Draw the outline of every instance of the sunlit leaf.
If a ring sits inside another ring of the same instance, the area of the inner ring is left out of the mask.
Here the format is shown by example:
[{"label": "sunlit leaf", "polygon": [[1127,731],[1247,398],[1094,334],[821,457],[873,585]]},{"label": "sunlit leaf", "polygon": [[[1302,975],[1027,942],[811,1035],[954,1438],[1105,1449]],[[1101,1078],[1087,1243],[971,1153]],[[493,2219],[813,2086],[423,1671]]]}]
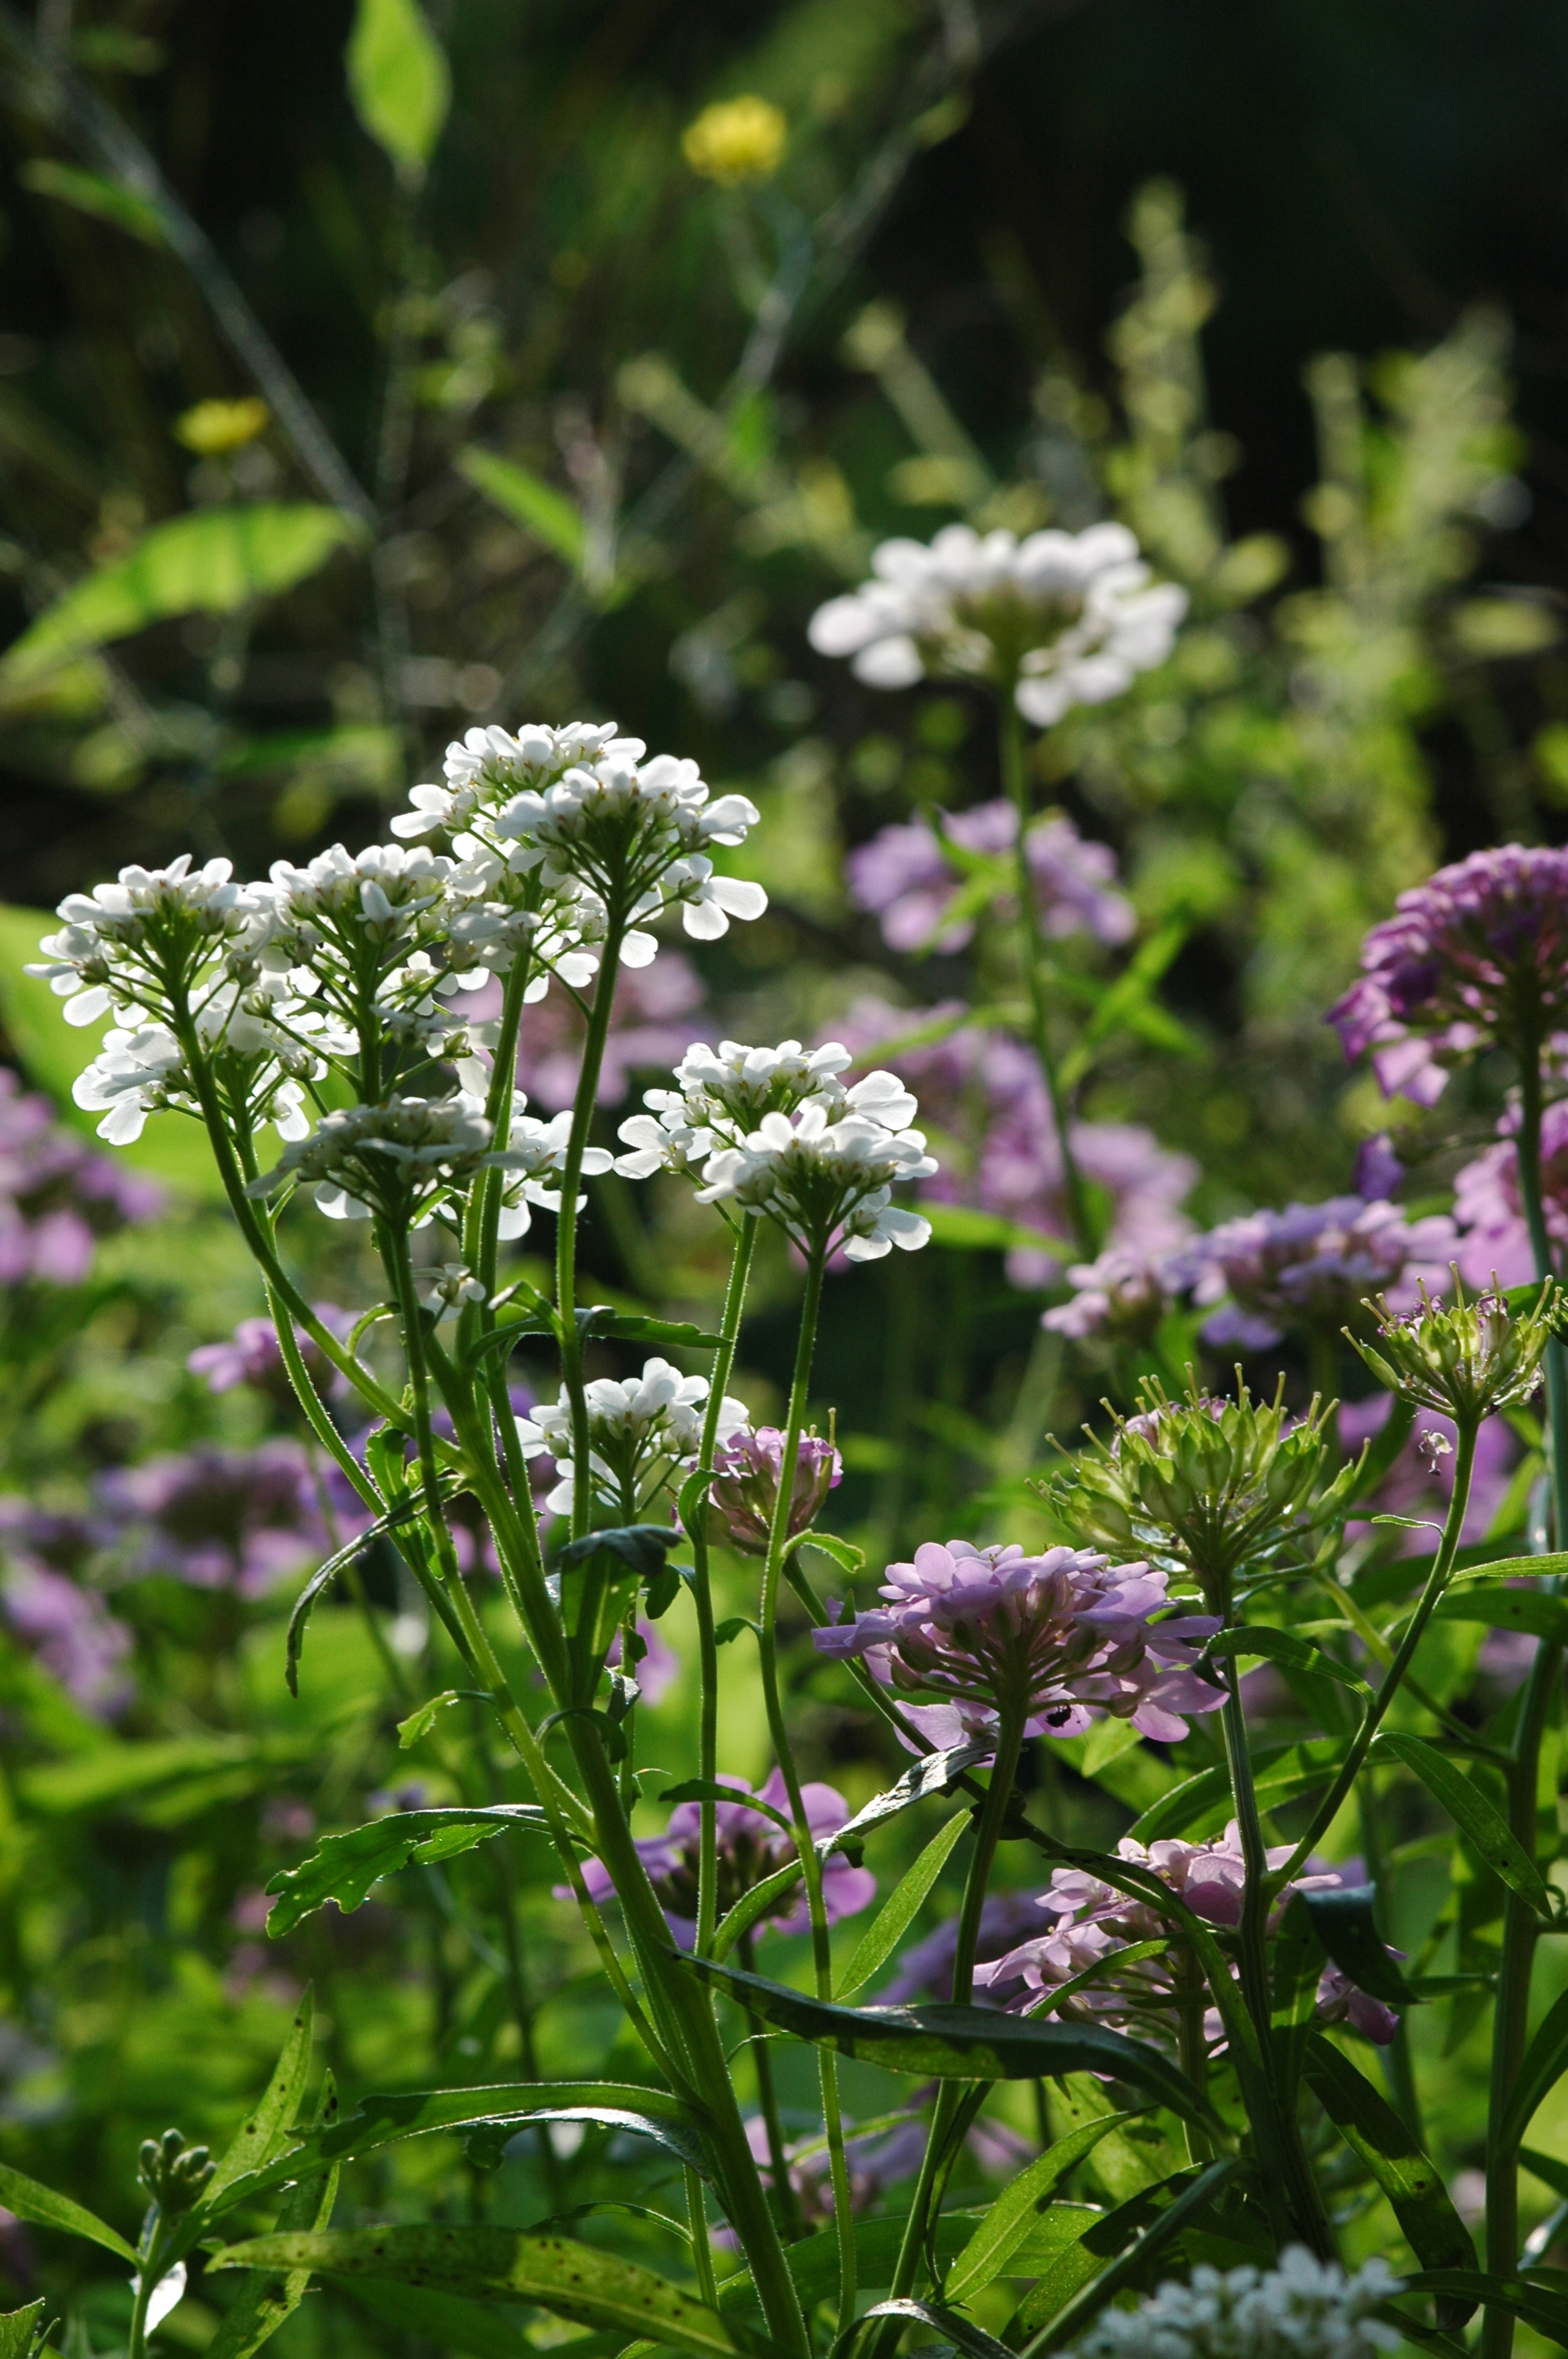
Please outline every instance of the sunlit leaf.
[{"label": "sunlit leaf", "polygon": [[228,2208],[222,2199],[235,2181],[256,2172],[292,2145],[310,2069],[313,2023],[313,1996],[308,1987],[301,2001],[265,2092],[216,2165],[201,2200],[202,2216],[211,2216]]},{"label": "sunlit leaf", "polygon": [[1543,1878],[1502,1817],[1468,1774],[1423,1740],[1400,1732],[1383,1733],[1376,1742],[1373,1758],[1394,1758],[1414,1772],[1454,1821],[1487,1864],[1507,1886],[1543,1916],[1552,1912],[1552,1899]]},{"label": "sunlit leaf", "polygon": [[841,1999],[850,1996],[871,1980],[892,1955],[929,1894],[942,1868],[970,1821],[967,1812],[957,1813],[928,1843],[894,1888],[862,1935],[839,1982],[836,1995]]},{"label": "sunlit leaf", "polygon": [[1508,2108],[1497,2139],[1499,2150],[1508,2152],[1517,2147],[1539,2106],[1568,2070],[1568,1992],[1563,1993],[1549,2010],[1530,2041],[1510,2092]]},{"label": "sunlit leaf", "polygon": [[[206,2349],[205,2359],[251,2359],[302,2300],[309,2284],[309,2270],[297,2267],[280,2276],[263,2271],[249,2273]],[[319,2177],[308,2178],[290,2189],[280,2209],[274,2233],[313,2232],[328,2228],[337,2195],[339,2171],[335,2165]],[[329,2073],[317,2111],[318,2127],[335,2109],[335,2092]],[[287,2047],[278,2069],[281,2073],[289,2055]],[[204,2206],[202,2217],[211,2216]]]},{"label": "sunlit leaf", "polygon": [[275,1874],[265,1890],[281,1896],[267,1919],[268,1933],[278,1939],[331,1899],[346,1913],[358,1908],[373,1883],[412,1864],[431,1864],[455,1856],[513,1827],[544,1832],[548,1823],[537,1804],[500,1804],[475,1808],[451,1808],[395,1812],[368,1825],[322,1839],[301,1864]]},{"label": "sunlit leaf", "polygon": [[578,571],[581,569],[586,539],[586,529],[580,513],[564,495],[525,466],[471,444],[459,453],[454,462],[458,471],[512,521]]},{"label": "sunlit leaf", "polygon": [[359,0],[345,59],[351,98],[362,125],[401,171],[416,178],[423,175],[446,120],[450,102],[450,80],[447,59],[415,0]]},{"label": "sunlit leaf", "polygon": [[27,2359],[40,2332],[40,2320],[45,2308],[45,2297],[40,2297],[32,2303],[11,2313],[0,2313],[0,2359]]},{"label": "sunlit leaf", "polygon": [[1135,2116],[1126,2112],[1114,2112],[1081,2125],[1058,2140],[1004,2189],[957,2260],[944,2285],[948,2301],[962,2300],[1006,2271],[1007,2266],[1069,2175],[1108,2133]]},{"label": "sunlit leaf", "polygon": [[1474,2244],[1453,2203],[1442,2175],[1385,2099],[1328,2039],[1318,2034],[1310,2038],[1303,2065],[1303,2075],[1332,2121],[1385,2194],[1412,2250],[1424,2267],[1434,2268],[1474,2267]]},{"label": "sunlit leaf", "polygon": [[1044,2272],[1021,2305],[1009,2330],[1009,2341],[1029,2358],[1037,2351],[1070,2343],[1115,2294],[1218,2194],[1242,2166],[1234,2158],[1214,2163],[1202,2172],[1190,2168],[1142,2190],[1111,2212],[1087,2221],[1082,2231]]},{"label": "sunlit leaf", "polygon": [[262,597],[279,594],[318,571],[336,549],[357,536],[357,526],[340,511],[319,505],[236,504],[205,508],[151,527],[128,553],[101,564],[44,610],[0,658],[0,682],[28,679],[91,649],[190,612],[229,614]]},{"label": "sunlit leaf", "polygon": [[21,2219],[80,2236],[107,2248],[135,2265],[137,2256],[133,2246],[119,2234],[71,2199],[5,2165],[0,2165],[0,2203]]}]

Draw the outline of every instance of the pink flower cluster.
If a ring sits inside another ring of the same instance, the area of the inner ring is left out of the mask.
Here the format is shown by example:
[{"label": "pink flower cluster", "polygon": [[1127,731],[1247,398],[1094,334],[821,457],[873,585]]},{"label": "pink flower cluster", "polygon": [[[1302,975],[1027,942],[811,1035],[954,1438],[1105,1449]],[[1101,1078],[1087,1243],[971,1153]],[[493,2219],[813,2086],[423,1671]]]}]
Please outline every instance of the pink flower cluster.
[{"label": "pink flower cluster", "polygon": [[[716,1523],[730,1543],[746,1554],[766,1554],[780,1486],[785,1435],[776,1428],[742,1428],[722,1443],[716,1453],[717,1477],[708,1495]],[[808,1528],[842,1477],[842,1458],[832,1444],[812,1433],[798,1437],[787,1534],[792,1538]]]},{"label": "pink flower cluster", "polygon": [[[926,1130],[936,1136],[941,1169],[922,1190],[927,1201],[973,1206],[1051,1239],[1072,1235],[1060,1145],[1037,1060],[1025,1044],[998,1031],[963,1026],[938,1041],[897,1051],[899,1074],[919,1093]],[[1161,1257],[1184,1242],[1192,1228],[1179,1208],[1199,1176],[1192,1158],[1162,1148],[1151,1131],[1139,1125],[1085,1122],[1069,1129],[1074,1159],[1082,1176],[1108,1203],[1107,1247]],[[833,1030],[862,1063],[879,1044],[966,1013],[957,1001],[913,1012],[869,996],[855,1003]],[[1020,1244],[1006,1255],[1007,1276],[1018,1286],[1036,1289],[1055,1280],[1061,1258],[1045,1249]]]},{"label": "pink flower cluster", "polygon": [[1568,1022],[1568,850],[1514,845],[1479,851],[1400,896],[1393,918],[1371,929],[1362,947],[1363,973],[1328,1014],[1351,1060],[1368,1050],[1384,1095],[1401,1093],[1425,1106],[1433,1103],[1446,1086],[1447,1067],[1492,1039],[1528,1056]]},{"label": "pink flower cluster", "polygon": [[[1513,1108],[1498,1122],[1499,1141],[1459,1170],[1454,1180],[1454,1216],[1465,1234],[1458,1266],[1466,1284],[1477,1288],[1490,1288],[1494,1279],[1505,1288],[1534,1279],[1536,1269],[1519,1193],[1517,1136],[1519,1114]],[[1542,1207],[1549,1236],[1560,1254],[1568,1246],[1568,1099],[1559,1099],[1542,1110],[1541,1147]]]},{"label": "pink flower cluster", "polygon": [[[776,1768],[755,1794],[743,1778],[721,1774],[718,1782],[734,1790],[737,1799],[715,1806],[718,1859],[718,1909],[721,1918],[744,1893],[797,1856],[793,1836],[756,1805],[761,1802],[787,1816],[789,1806],[783,1774]],[[639,1839],[636,1845],[676,1940],[689,1948],[695,1937],[698,1886],[701,1804],[696,1800],[677,1803],[662,1835]],[[829,1923],[860,1911],[876,1894],[874,1875],[832,1856],[823,1867],[823,1897]],[[851,1813],[842,1795],[823,1782],[805,1785],[801,1793],[811,1834],[819,1843],[847,1824]],[[783,1896],[766,1923],[784,1934],[804,1931],[810,1921],[803,1891],[798,1885]],[[584,1880],[591,1897],[600,1903],[614,1895],[610,1872],[598,1859],[584,1862]],[[569,1897],[568,1887],[557,1886],[557,1897]]]},{"label": "pink flower cluster", "polygon": [[[941,814],[942,835],[924,819],[888,826],[848,856],[846,869],[851,896],[860,908],[881,917],[883,939],[895,951],[957,951],[973,939],[974,921],[964,915],[944,921],[962,886],[960,873],[943,839],[970,853],[995,858],[1011,852],[1017,838],[1017,812],[1010,802],[1000,799],[958,814]],[[1054,939],[1086,930],[1106,945],[1120,945],[1136,930],[1132,904],[1115,887],[1116,864],[1109,848],[1081,837],[1069,819],[1057,815],[1031,825],[1025,847],[1044,929]]]},{"label": "pink flower cluster", "polygon": [[[266,1394],[278,1405],[293,1410],[296,1405],[273,1321],[267,1316],[241,1321],[229,1338],[199,1346],[187,1356],[188,1372],[205,1378],[209,1390],[218,1396],[245,1385]],[[337,1374],[308,1337],[299,1333],[298,1339],[304,1362],[318,1387],[333,1398],[348,1394],[348,1381]],[[346,1341],[355,1323],[353,1314],[329,1301],[312,1306],[324,1325],[341,1341]]]},{"label": "pink flower cluster", "polygon": [[91,1272],[96,1240],[124,1226],[151,1219],[161,1208],[164,1193],[155,1183],[123,1168],[56,1122],[52,1107],[42,1095],[24,1092],[15,1073],[0,1067],[0,1285],[14,1286],[32,1281],[62,1286],[81,1285]]},{"label": "pink flower cluster", "polygon": [[[1064,2012],[1118,2026],[1135,2021],[1143,2033],[1166,2026],[1182,1995],[1178,1946],[1119,1969],[1114,1962],[1119,1951],[1170,1934],[1170,1921],[1152,1902],[1135,1899],[1082,1870],[1059,1867],[1035,1905],[1052,1919],[1050,1927],[975,1970],[976,1986],[1022,1985],[1009,2003],[1011,2011],[1033,2012],[1059,1986],[1092,1968],[1107,1967],[1105,1973],[1065,2003]],[[1197,1918],[1230,1930],[1240,1923],[1247,1873],[1237,1825],[1233,1820],[1221,1838],[1205,1843],[1162,1840],[1146,1848],[1129,1836],[1118,1844],[1118,1856],[1154,1874]],[[1315,2009],[1320,2022],[1346,2021],[1371,2040],[1385,2045],[1394,2037],[1398,2019],[1391,2010],[1354,1985],[1339,1968],[1330,1964],[1320,1979]],[[1283,1889],[1270,1915],[1269,1932],[1275,1933],[1293,1892],[1340,1889],[1360,1881],[1349,1868],[1308,1872]],[[1212,2046],[1224,2038],[1217,2011],[1206,2008],[1206,2033]],[[1288,1844],[1267,1854],[1271,1868],[1281,1864],[1292,1854]],[[1188,1988],[1200,1988],[1195,1969],[1187,1967]]]},{"label": "pink flower cluster", "polygon": [[1099,1714],[1129,1719],[1146,1736],[1171,1743],[1189,1733],[1182,1713],[1215,1710],[1224,1695],[1190,1668],[1219,1623],[1207,1615],[1168,1614],[1167,1575],[1142,1563],[1115,1566],[1098,1552],[1058,1547],[1031,1557],[1017,1544],[979,1549],[957,1539],[922,1545],[912,1562],[891,1565],[881,1594],[885,1605],[813,1632],[816,1650],[831,1658],[864,1658],[875,1677],[898,1690],[941,1699],[972,1726],[997,1725],[1005,1714],[1022,1713],[1027,1734],[1066,1737],[1084,1733]]}]

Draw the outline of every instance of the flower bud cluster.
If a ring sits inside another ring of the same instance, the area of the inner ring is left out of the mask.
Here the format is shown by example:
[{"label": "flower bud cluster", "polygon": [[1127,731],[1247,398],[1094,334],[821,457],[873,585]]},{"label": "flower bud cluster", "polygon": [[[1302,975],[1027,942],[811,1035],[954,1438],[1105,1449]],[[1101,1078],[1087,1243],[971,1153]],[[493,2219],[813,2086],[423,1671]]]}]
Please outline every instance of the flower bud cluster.
[{"label": "flower bud cluster", "polygon": [[1461,1428],[1474,1430],[1486,1417],[1530,1398],[1541,1382],[1541,1361],[1564,1301],[1562,1290],[1547,1283],[1534,1307],[1513,1317],[1500,1296],[1486,1293],[1468,1301],[1455,1277],[1455,1299],[1449,1309],[1423,1295],[1419,1310],[1397,1317],[1379,1297],[1380,1318],[1375,1346],[1351,1338],[1373,1374],[1403,1401],[1453,1418]]},{"label": "flower bud cluster", "polygon": [[1335,1513],[1354,1480],[1354,1464],[1333,1476],[1325,1413],[1315,1402],[1305,1417],[1293,1419],[1278,1397],[1271,1402],[1253,1401],[1243,1384],[1235,1402],[1192,1394],[1173,1402],[1154,1386],[1145,1386],[1146,1409],[1130,1419],[1119,1420],[1108,1445],[1094,1439],[1068,1473],[1038,1487],[1064,1525],[1118,1555],[1135,1553],[1196,1578],[1211,1611],[1228,1616],[1237,1576],[1243,1568],[1265,1566]]},{"label": "flower bud cluster", "polygon": [[138,2178],[146,2193],[166,2215],[188,2211],[197,2202],[216,2169],[206,2146],[187,2147],[182,2133],[170,2127],[160,2139],[144,2139],[138,2153]]},{"label": "flower bud cluster", "polygon": [[[744,1553],[761,1556],[767,1554],[781,1483],[785,1435],[777,1429],[744,1427],[728,1437],[716,1454],[717,1477],[709,1490],[710,1522],[716,1535]],[[798,1436],[786,1537],[792,1539],[811,1527],[831,1492],[842,1480],[842,1461],[834,1444],[812,1432]]]},{"label": "flower bud cluster", "polygon": [[[635,1518],[665,1484],[676,1469],[696,1462],[710,1388],[706,1376],[685,1376],[668,1362],[654,1356],[646,1362],[640,1377],[623,1382],[603,1377],[586,1386],[590,1470],[595,1493],[601,1504],[626,1518]],[[568,1514],[573,1503],[575,1474],[572,1403],[564,1386],[556,1402],[516,1422],[524,1457],[548,1452],[556,1461],[557,1481],[544,1503],[552,1513]],[[750,1423],[749,1413],[743,1402],[726,1396],[720,1405],[717,1431],[722,1441]]]},{"label": "flower bud cluster", "polygon": [[1086,1732],[1100,1713],[1129,1719],[1146,1735],[1171,1742],[1189,1733],[1182,1712],[1214,1710],[1225,1698],[1189,1668],[1218,1625],[1212,1616],[1171,1615],[1167,1575],[1142,1563],[1114,1568],[1099,1552],[1060,1547],[1032,1557],[1017,1545],[985,1548],[955,1540],[921,1546],[911,1563],[891,1565],[881,1593],[885,1605],[813,1632],[816,1651],[834,1658],[863,1657],[875,1676],[894,1689],[1024,1722],[1027,1734],[1067,1737]]},{"label": "flower bud cluster", "polygon": [[443,829],[505,858],[514,871],[539,870],[546,886],[585,890],[637,935],[630,963],[646,963],[654,946],[634,922],[669,905],[681,907],[685,930],[696,940],[715,940],[726,933],[730,919],[753,919],[766,908],[766,895],[758,885],[716,875],[709,847],[740,845],[760,815],[746,797],[728,794],[712,800],[695,763],[665,754],[647,758],[643,740],[616,736],[613,726],[574,723],[559,730],[531,723],[514,734],[495,726],[473,729],[448,748],[444,779],[412,789],[413,810],[393,821],[393,832],[406,839]]}]

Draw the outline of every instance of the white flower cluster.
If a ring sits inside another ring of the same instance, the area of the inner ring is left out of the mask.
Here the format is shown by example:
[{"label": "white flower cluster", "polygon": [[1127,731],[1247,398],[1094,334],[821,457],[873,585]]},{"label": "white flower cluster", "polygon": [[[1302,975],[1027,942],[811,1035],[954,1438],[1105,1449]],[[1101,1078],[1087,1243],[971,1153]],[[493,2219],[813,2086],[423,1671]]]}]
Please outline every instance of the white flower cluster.
[{"label": "white flower cluster", "polygon": [[1266,2273],[1247,2266],[1223,2273],[1206,2264],[1194,2268],[1190,2283],[1166,2282],[1131,2311],[1108,2310],[1073,2348],[1071,2359],[1366,2359],[1400,2347],[1400,2334],[1371,2314],[1400,2288],[1380,2258],[1367,2262],[1352,2277],[1298,2245],[1287,2249],[1275,2270]]},{"label": "white flower cluster", "polygon": [[[524,1234],[530,1224],[530,1203],[557,1208],[571,1125],[568,1113],[544,1123],[517,1110],[504,1147],[493,1147],[492,1125],[478,1096],[461,1092],[438,1099],[393,1094],[382,1104],[363,1104],[328,1113],[308,1136],[287,1147],[275,1169],[251,1184],[251,1195],[272,1196],[291,1186],[312,1185],[318,1207],[332,1218],[366,1218],[376,1214],[417,1227],[442,1215],[454,1190],[462,1189],[486,1169],[499,1169],[507,1174],[498,1232],[506,1240]],[[591,1175],[611,1168],[607,1151],[590,1148],[584,1153],[582,1169]]]},{"label": "white flower cluster", "polygon": [[890,1204],[891,1184],[935,1173],[923,1136],[910,1127],[918,1114],[918,1102],[897,1075],[881,1069],[849,1085],[842,1080],[852,1055],[838,1042],[808,1051],[792,1038],[772,1049],[730,1042],[693,1044],[674,1074],[677,1088],[645,1093],[648,1114],[627,1118],[618,1134],[633,1151],[617,1158],[615,1169],[628,1178],[646,1178],[660,1169],[703,1179],[699,1201],[732,1199],[779,1222],[803,1246],[839,1230],[847,1258],[881,1258],[895,1244],[913,1250],[928,1241],[930,1223]]},{"label": "white flower cluster", "polygon": [[1133,535],[1119,524],[1098,524],[1076,535],[1048,528],[1020,539],[1003,528],[982,535],[957,523],[941,530],[929,547],[903,538],[886,541],[872,553],[875,579],[820,607],[811,619],[809,641],[823,655],[850,658],[857,677],[884,690],[908,687],[928,674],[981,679],[1011,690],[1023,718],[1043,728],[1057,721],[1074,705],[1100,703],[1124,691],[1136,675],[1166,660],[1188,601],[1178,585],[1152,582]]},{"label": "white flower cluster", "polygon": [[215,858],[192,874],[189,855],[181,855],[163,870],[127,865],[115,882],[100,884],[91,896],[71,893],[59,907],[62,930],[43,940],[44,961],[28,964],[27,973],[49,981],[55,993],[70,1003],[64,1011],[67,1022],[83,1027],[114,1012],[167,1017],[175,1012],[175,993],[219,951],[255,940],[262,907],[261,888],[234,884],[230,861]]},{"label": "white flower cluster", "polygon": [[761,886],[716,875],[708,846],[738,846],[759,820],[755,805],[736,793],[711,799],[695,762],[663,754],[647,759],[643,741],[616,735],[613,725],[574,723],[559,730],[531,723],[514,734],[496,726],[471,729],[447,751],[444,781],[414,787],[411,811],[392,821],[393,832],[406,839],[445,829],[461,855],[503,859],[514,875],[537,869],[546,888],[579,892],[602,915],[611,909],[632,929],[622,954],[631,965],[645,964],[654,953],[654,940],[634,921],[679,905],[688,936],[713,940],[725,933],[731,919],[753,920],[767,908]]},{"label": "white flower cluster", "polygon": [[[641,1377],[624,1382],[599,1378],[586,1386],[592,1478],[600,1500],[616,1513],[639,1514],[675,1469],[696,1460],[710,1386],[706,1376],[685,1376],[668,1362],[655,1356],[645,1363]],[[557,1481],[544,1503],[552,1513],[567,1514],[572,1508],[575,1473],[570,1397],[564,1387],[556,1405],[539,1408],[535,1418],[517,1419],[518,1435],[526,1458],[546,1451],[556,1460]],[[717,1436],[723,1441],[750,1422],[745,1404],[726,1395],[720,1405]]]}]

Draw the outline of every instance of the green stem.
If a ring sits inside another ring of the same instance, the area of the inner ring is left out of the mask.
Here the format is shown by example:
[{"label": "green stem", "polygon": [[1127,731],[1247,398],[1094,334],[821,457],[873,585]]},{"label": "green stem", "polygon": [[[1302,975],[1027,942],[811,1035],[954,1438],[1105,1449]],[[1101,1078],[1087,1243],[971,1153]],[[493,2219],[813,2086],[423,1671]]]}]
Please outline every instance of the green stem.
[{"label": "green stem", "polygon": [[[697,1622],[699,1658],[699,1777],[710,1784],[717,1779],[719,1671],[708,1550],[708,1494],[705,1488],[687,1527],[693,1556],[692,1590]],[[732,1369],[756,1235],[755,1218],[744,1213],[734,1247],[720,1325],[720,1342],[713,1361],[697,1471],[712,1474],[721,1405]],[[698,1957],[711,1954],[717,1915],[718,1874],[715,1802],[707,1799],[700,1803],[698,1901],[695,1950]]]},{"label": "green stem", "polygon": [[1075,1242],[1084,1258],[1093,1258],[1098,1244],[1082,1179],[1070,1142],[1068,1111],[1051,1043],[1050,1013],[1035,886],[1028,862],[1027,835],[1032,811],[1022,720],[1010,684],[1000,691],[1000,758],[1004,788],[1018,818],[1014,852],[1019,947],[1029,995],[1032,1041],[1046,1088],[1058,1142],[1065,1190]]},{"label": "green stem", "polygon": [[[816,1996],[827,2002],[832,1999],[831,1951],[822,1889],[822,1865],[816,1853],[782,1701],[777,1668],[776,1624],[780,1586],[794,1498],[795,1473],[819,1319],[827,1244],[824,1235],[810,1249],[779,1473],[779,1481],[763,1571],[759,1652],[768,1725],[788,1799],[808,1907]],[[838,2333],[846,2332],[854,2320],[856,2290],[856,2257],[836,2057],[825,2044],[816,2049],[827,2144],[839,2264]]]},{"label": "green stem", "polygon": [[[759,2104],[767,2136],[772,2179],[784,2232],[790,2243],[797,2241],[805,2232],[796,2191],[790,2175],[765,2027],[760,2019],[748,2014],[752,2058],[757,2083]],[[740,1962],[745,1973],[755,1973],[754,1940],[747,1933],[736,1946]]]},{"label": "green stem", "polygon": [[[1499,2141],[1502,2124],[1525,2051],[1538,1919],[1527,1902],[1510,1890],[1506,1902],[1495,2020],[1488,2114],[1486,2228],[1487,2267],[1491,2272],[1512,2276],[1519,2265],[1518,2151]],[[1507,1781],[1509,1826],[1529,1858],[1534,1861],[1538,1845],[1538,1788],[1541,1745],[1563,1673],[1563,1649],[1542,1639],[1538,1645],[1520,1703]],[[1519,1190],[1539,1279],[1555,1277],[1554,1258],[1545,1222],[1541,1168],[1542,1084],[1539,1055],[1521,1060],[1521,1119],[1518,1143]],[[1548,1452],[1555,1546],[1563,1549],[1568,1529],[1568,1373],[1562,1343],[1553,1334],[1545,1353]],[[1489,2305],[1484,2315],[1478,2359],[1509,2359],[1514,2339],[1514,2317],[1498,2305]],[[1552,1579],[1545,1587],[1556,1594],[1562,1583]]]},{"label": "green stem", "polygon": [[1449,1582],[1467,1509],[1476,1444],[1476,1423],[1459,1425],[1454,1491],[1433,1566],[1416,1609],[1370,1703],[1367,1706],[1361,1725],[1329,1789],[1287,1862],[1268,1877],[1271,1899],[1295,1876],[1353,1790],[1373,1740],[1403,1680],[1433,1614]]},{"label": "green stem", "polygon": [[[1409,2031],[1408,2014],[1399,2016],[1392,2041],[1381,2051],[1394,2107],[1419,2147],[1424,2147],[1425,2141]],[[1368,1878],[1386,1904],[1389,1888],[1389,1872],[1382,1840],[1382,1829],[1379,1812],[1375,1773],[1368,1769],[1362,1776],[1357,1791],[1362,1836],[1362,1850]],[[1389,1928],[1386,1917],[1379,1930],[1386,1937]]]},{"label": "green stem", "polygon": [[581,1537],[590,1526],[591,1480],[588,1413],[584,1386],[582,1342],[576,1317],[576,1256],[578,1209],[583,1158],[595,1110],[597,1088],[614,998],[625,917],[611,908],[595,995],[589,1019],[566,1161],[562,1176],[557,1225],[557,1290],[563,1378],[571,1406],[574,1468],[573,1538]]}]

